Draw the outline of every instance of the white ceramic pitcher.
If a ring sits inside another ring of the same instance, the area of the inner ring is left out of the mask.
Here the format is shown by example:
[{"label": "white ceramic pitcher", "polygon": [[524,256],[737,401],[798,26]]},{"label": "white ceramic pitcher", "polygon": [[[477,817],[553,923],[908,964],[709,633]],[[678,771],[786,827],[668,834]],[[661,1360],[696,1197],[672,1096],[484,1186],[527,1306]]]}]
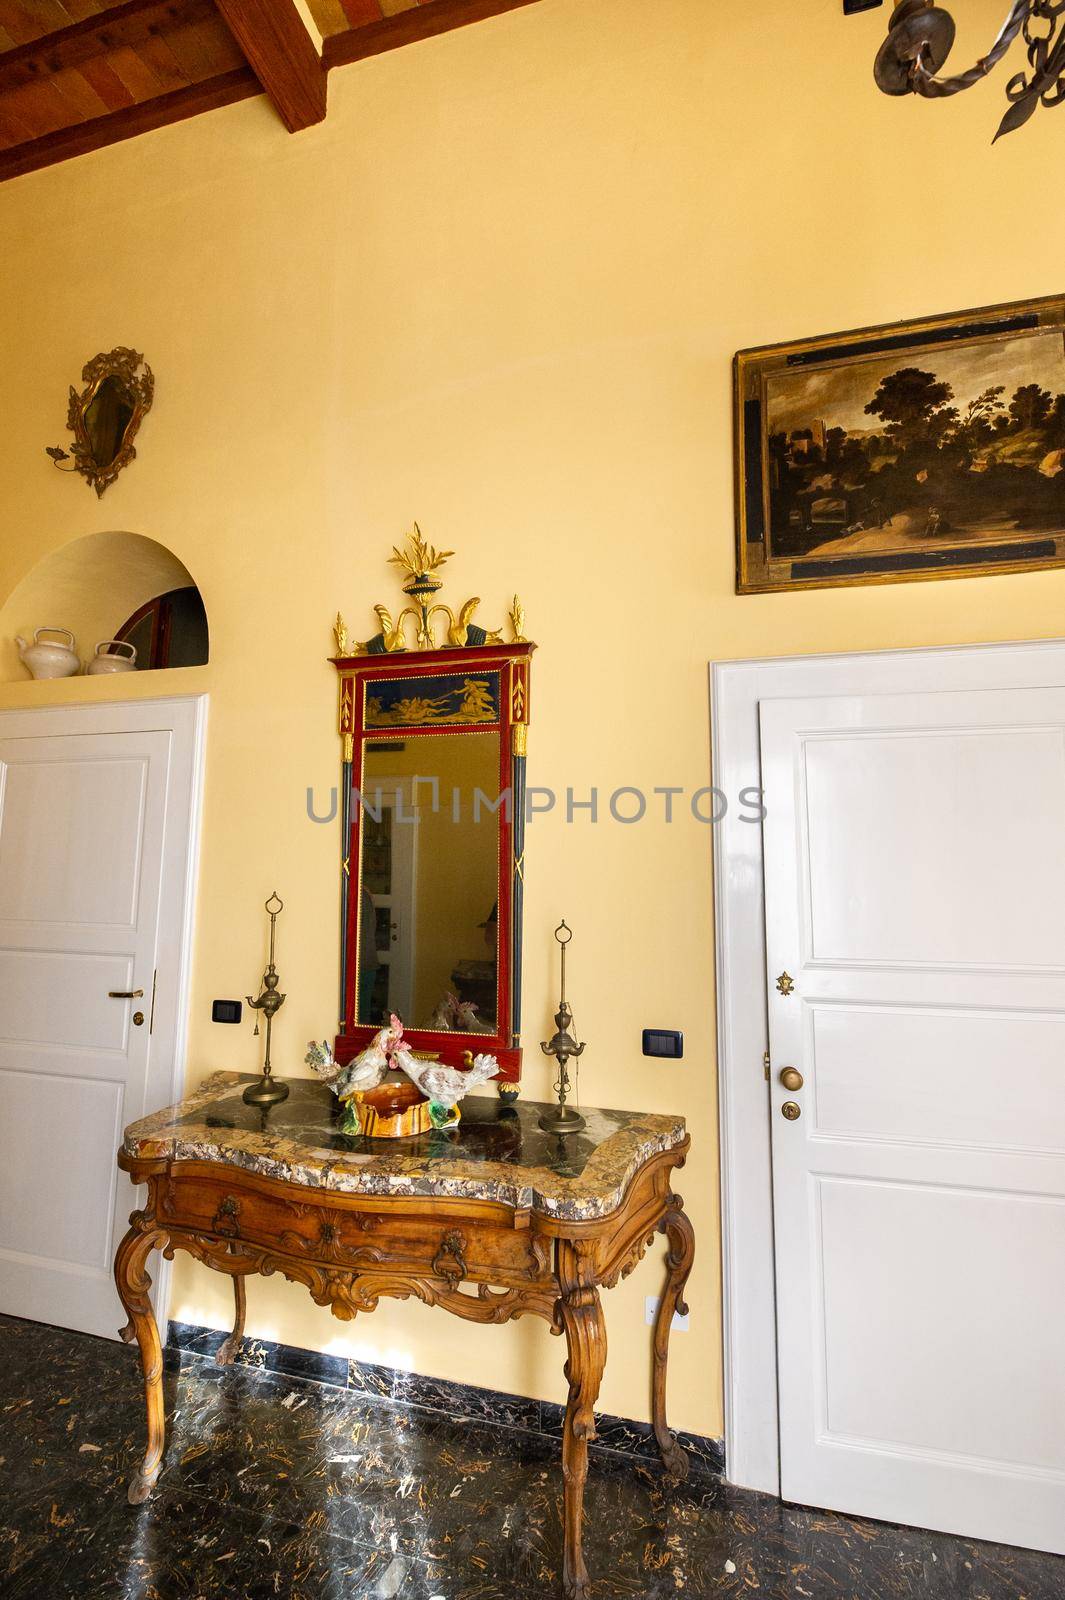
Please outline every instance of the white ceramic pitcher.
[{"label": "white ceramic pitcher", "polygon": [[[135,670],[137,653],[136,648],[129,641],[105,640],[96,644],[94,657],[87,663],[85,670],[88,675],[121,673]],[[129,651],[128,655],[118,653]]]},{"label": "white ceramic pitcher", "polygon": [[[20,658],[35,680],[46,680],[64,678],[79,672],[80,664],[74,635],[65,628],[43,627],[35,630],[32,645],[20,636],[16,636],[15,642],[19,649]],[[68,644],[44,641],[43,635],[57,635],[67,640]]]}]

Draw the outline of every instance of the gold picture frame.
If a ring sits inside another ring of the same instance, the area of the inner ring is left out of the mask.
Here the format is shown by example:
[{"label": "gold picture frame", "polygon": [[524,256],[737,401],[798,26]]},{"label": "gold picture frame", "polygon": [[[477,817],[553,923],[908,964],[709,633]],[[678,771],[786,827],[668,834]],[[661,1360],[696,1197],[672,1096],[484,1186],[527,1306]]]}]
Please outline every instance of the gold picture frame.
[{"label": "gold picture frame", "polygon": [[740,594],[1018,572],[1065,565],[1065,297],[1056,296],[740,351],[734,361],[736,492],[736,589]]}]

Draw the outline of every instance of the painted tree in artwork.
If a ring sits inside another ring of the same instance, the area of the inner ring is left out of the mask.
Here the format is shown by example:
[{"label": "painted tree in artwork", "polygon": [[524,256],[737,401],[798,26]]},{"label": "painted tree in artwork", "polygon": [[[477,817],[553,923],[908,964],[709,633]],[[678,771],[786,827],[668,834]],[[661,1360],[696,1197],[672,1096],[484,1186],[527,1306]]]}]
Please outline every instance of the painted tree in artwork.
[{"label": "painted tree in artwork", "polygon": [[873,397],[864,407],[865,413],[881,417],[887,425],[887,432],[904,451],[918,447],[935,448],[945,432],[959,421],[957,410],[948,404],[954,397],[951,385],[918,368],[910,367],[900,369],[882,379]]},{"label": "painted tree in artwork", "polygon": [[961,417],[959,432],[965,442],[974,447],[985,443],[992,437],[994,424],[999,421],[1004,410],[1004,404],[1001,398],[1005,391],[1005,385],[1000,384],[985,389],[969,403]]},{"label": "painted tree in artwork", "polygon": [[1042,388],[1035,382],[1018,387],[1010,403],[1009,410],[1010,416],[1015,426],[1020,429],[1028,429],[1040,427],[1051,413],[1053,398],[1049,391]]}]

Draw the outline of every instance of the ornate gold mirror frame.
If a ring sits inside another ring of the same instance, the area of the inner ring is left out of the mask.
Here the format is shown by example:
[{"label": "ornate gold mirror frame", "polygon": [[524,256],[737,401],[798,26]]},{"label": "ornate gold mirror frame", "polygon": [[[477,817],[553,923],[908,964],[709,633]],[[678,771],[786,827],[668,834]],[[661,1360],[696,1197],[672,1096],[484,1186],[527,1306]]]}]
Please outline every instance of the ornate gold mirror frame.
[{"label": "ornate gold mirror frame", "polygon": [[97,354],[82,370],[83,392],[70,387],[67,424],[74,437],[70,452],[58,447],[46,447],[56,467],[72,458],[72,466],[60,469],[79,472],[95,489],[98,498],[137,454],[133,442],[142,420],[153,405],[154,376],[141,353],[124,346]]},{"label": "ornate gold mirror frame", "polygon": [[495,919],[495,1000],[488,1031],[469,1031],[460,1019],[443,1028],[424,1017],[403,1017],[410,1045],[456,1067],[468,1066],[476,1051],[489,1051],[498,1059],[500,1084],[519,1079],[524,868],[525,788],[531,657],[535,647],[524,635],[524,610],[516,595],[509,612],[509,641],[504,641],[502,628],[484,628],[472,620],[481,600],[473,597],[456,609],[435,599],[443,585],[439,570],[453,552],[434,550],[415,524],[406,548],[393,550],[391,562],[403,572],[402,591],[408,602],[394,619],[385,605],[374,606],[380,630],[369,640],[355,642],[339,614],[334,629],[336,655],[332,658],[339,675],[339,731],[342,743],[342,886],[340,1030],[335,1043],[336,1059],[344,1065],[369,1044],[381,1021],[361,1021],[359,1000],[364,927],[363,878],[365,759],[368,751],[397,736],[428,756],[441,736],[494,735],[496,742],[499,803],[491,808],[497,838],[495,888],[496,904],[484,928]]}]

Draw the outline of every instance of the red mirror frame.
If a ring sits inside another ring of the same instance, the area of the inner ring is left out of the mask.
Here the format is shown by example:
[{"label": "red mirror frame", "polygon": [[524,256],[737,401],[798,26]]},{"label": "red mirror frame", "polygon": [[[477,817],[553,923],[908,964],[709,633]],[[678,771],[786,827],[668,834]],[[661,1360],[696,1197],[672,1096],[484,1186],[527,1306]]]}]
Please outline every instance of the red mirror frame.
[{"label": "red mirror frame", "polygon": [[[498,732],[500,748],[499,844],[496,1030],[494,1034],[412,1029],[404,1032],[414,1049],[437,1052],[442,1062],[461,1068],[478,1052],[492,1053],[501,1064],[496,1083],[516,1083],[520,1078],[520,1048],[525,784],[531,655],[536,645],[525,642],[404,651],[343,655],[332,658],[340,677],[339,729],[343,743],[341,824],[342,828],[341,1019],[335,1046],[336,1059],[343,1065],[364,1049],[378,1030],[378,1025],[357,1023],[361,857],[363,807],[360,802],[365,742],[401,734],[404,740],[436,737],[444,734]],[[415,680],[467,677],[473,670],[495,684],[491,718],[483,712],[475,721],[433,720],[431,712],[420,719],[379,721],[381,698],[399,700],[399,689]],[[378,691],[372,708],[368,691],[372,685]]]}]

